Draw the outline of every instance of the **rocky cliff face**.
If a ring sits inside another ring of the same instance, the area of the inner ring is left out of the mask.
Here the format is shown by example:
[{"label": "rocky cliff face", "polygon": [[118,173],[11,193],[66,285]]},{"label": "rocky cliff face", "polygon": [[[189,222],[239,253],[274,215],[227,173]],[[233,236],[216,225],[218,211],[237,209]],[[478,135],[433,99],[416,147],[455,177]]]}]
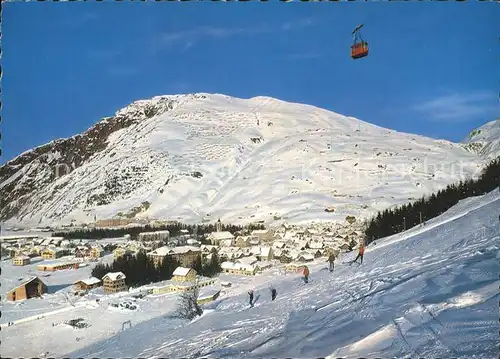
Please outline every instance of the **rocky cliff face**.
[{"label": "rocky cliff face", "polygon": [[476,153],[486,160],[491,160],[499,156],[500,156],[500,119],[497,119],[488,123],[472,131],[467,138],[462,141],[465,145],[464,147],[468,150]]},{"label": "rocky cliff face", "polygon": [[[0,220],[6,220],[19,214],[25,203],[33,199],[40,190],[44,189],[61,177],[69,174],[79,168],[98,153],[105,150],[108,145],[108,139],[111,134],[144,120],[162,114],[176,107],[176,100],[168,97],[160,97],[150,101],[138,101],[119,111],[112,117],[104,118],[96,124],[83,133],[66,139],[59,139],[42,146],[33,149],[22,154],[0,167]],[[61,184],[52,188],[52,192],[45,195],[49,196],[66,186],[69,182],[61,182]]]}]

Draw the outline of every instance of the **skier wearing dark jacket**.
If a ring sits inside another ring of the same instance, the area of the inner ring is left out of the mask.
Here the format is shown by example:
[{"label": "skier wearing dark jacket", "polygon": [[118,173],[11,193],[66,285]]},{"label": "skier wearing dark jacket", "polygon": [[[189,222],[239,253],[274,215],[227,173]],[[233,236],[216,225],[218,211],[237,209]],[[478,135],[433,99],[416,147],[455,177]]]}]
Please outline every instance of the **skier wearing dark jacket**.
[{"label": "skier wearing dark jacket", "polygon": [[271,288],[271,295],[272,301],[274,301],[277,295],[277,292],[275,288]]},{"label": "skier wearing dark jacket", "polygon": [[253,306],[254,293],[253,290],[251,290],[248,292],[249,296],[249,303],[252,308]]},{"label": "skier wearing dark jacket", "polygon": [[332,272],[334,271],[334,265],[335,255],[332,253],[331,253],[328,258],[329,266],[329,271]]}]

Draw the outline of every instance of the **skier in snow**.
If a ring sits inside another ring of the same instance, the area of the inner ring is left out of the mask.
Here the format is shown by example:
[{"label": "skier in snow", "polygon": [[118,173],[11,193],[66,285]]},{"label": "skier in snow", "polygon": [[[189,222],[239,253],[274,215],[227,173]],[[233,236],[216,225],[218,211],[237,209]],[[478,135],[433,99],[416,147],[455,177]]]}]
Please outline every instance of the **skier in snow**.
[{"label": "skier in snow", "polygon": [[355,262],[357,262],[358,258],[360,258],[361,259],[360,264],[362,264],[364,252],[364,245],[365,244],[361,243],[357,257],[355,259],[351,264]]},{"label": "skier in snow", "polygon": [[332,272],[334,271],[334,263],[335,257],[334,253],[331,253],[328,258],[329,266],[329,271]]},{"label": "skier in snow", "polygon": [[251,290],[248,292],[249,296],[249,303],[252,308],[253,306],[254,292],[255,291]]},{"label": "skier in snow", "polygon": [[271,289],[271,297],[272,301],[274,301],[277,295],[277,292],[275,288],[273,286]]},{"label": "skier in snow", "polygon": [[303,272],[303,279],[305,283],[308,283],[309,279],[309,270],[307,266],[305,266]]}]

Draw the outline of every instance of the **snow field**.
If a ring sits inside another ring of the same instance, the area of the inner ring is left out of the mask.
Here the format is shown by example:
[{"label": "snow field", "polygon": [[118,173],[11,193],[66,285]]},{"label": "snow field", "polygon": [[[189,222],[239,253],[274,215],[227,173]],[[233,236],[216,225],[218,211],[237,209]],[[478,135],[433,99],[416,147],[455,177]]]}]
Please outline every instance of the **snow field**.
[{"label": "snow field", "polygon": [[[36,316],[71,306],[80,300],[79,298],[68,294],[72,289],[74,283],[79,280],[88,278],[91,274],[91,271],[96,262],[78,269],[70,269],[52,272],[46,271],[38,271],[37,266],[46,262],[40,257],[31,258],[31,263],[26,266],[12,266],[12,259],[5,259],[1,261],[2,274],[0,277],[0,293],[2,300],[2,314],[0,321],[1,325],[11,322],[16,321],[29,316]],[[7,301],[7,292],[19,285],[32,276],[37,276],[48,286],[48,293],[44,294],[43,298],[35,298],[28,300],[12,302]],[[113,261],[113,255],[102,257],[100,261],[105,263],[109,263]],[[71,256],[57,259],[57,261],[63,261],[70,260]]]},{"label": "snow field", "polygon": [[[350,266],[340,263],[353,258],[354,252],[337,261],[334,273],[326,271],[327,263],[311,265],[311,282],[304,285],[296,274],[248,279],[246,284],[209,306],[212,311],[192,323],[182,323],[163,318],[157,318],[69,355],[156,357],[180,357],[193,358],[201,356],[215,358],[308,357],[426,357],[489,358],[497,353],[498,285],[500,225],[498,221],[500,198],[497,190],[487,195],[463,201],[434,221],[436,225],[414,235],[408,233],[385,245],[383,240],[367,248],[363,264]],[[254,286],[260,297],[254,308],[248,309],[247,289]],[[278,291],[277,299],[271,303],[269,287],[271,282]],[[121,347],[120,343],[130,343],[128,348]]]}]

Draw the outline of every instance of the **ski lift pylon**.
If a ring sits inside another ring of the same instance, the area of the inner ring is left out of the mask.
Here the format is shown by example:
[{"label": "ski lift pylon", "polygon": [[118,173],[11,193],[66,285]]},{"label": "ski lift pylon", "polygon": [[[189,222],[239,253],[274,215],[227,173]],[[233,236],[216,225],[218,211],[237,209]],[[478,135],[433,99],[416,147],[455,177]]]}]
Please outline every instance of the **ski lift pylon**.
[{"label": "ski lift pylon", "polygon": [[351,47],[351,55],[352,59],[358,59],[364,57],[368,55],[368,43],[362,39],[361,35],[360,30],[364,25],[365,24],[360,24],[354,29],[352,33],[353,35],[353,44]]}]

